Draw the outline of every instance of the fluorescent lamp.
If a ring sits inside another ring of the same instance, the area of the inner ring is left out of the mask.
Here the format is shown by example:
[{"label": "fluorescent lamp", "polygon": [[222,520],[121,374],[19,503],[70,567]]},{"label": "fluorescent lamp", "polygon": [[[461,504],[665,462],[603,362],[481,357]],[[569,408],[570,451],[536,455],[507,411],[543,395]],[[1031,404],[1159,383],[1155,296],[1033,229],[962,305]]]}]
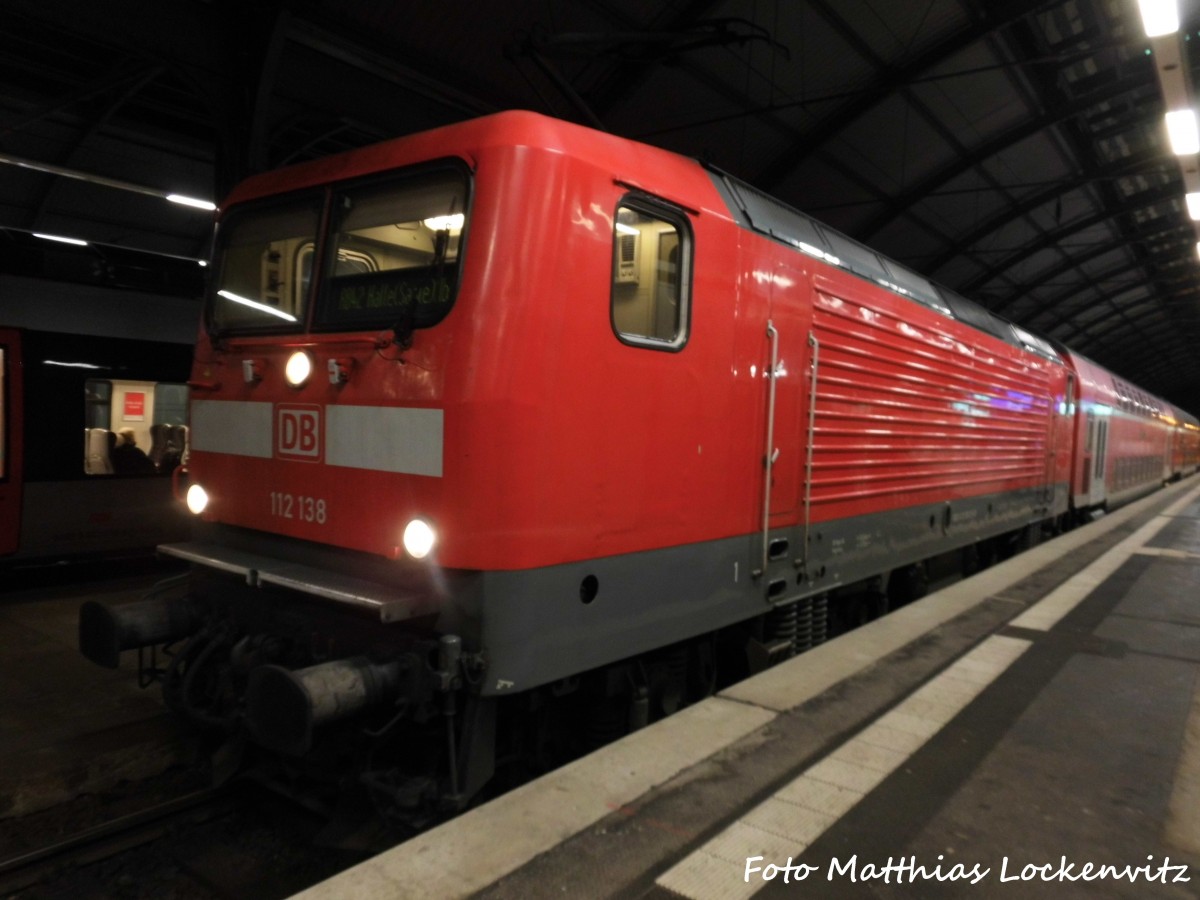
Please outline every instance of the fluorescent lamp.
[{"label": "fluorescent lamp", "polygon": [[1198,242],[1197,245],[1197,253],[1199,257],[1200,255],[1200,242]]},{"label": "fluorescent lamp", "polygon": [[216,205],[209,201],[194,198],[179,194],[174,193],[166,195],[166,199],[171,202],[208,211],[215,211]]},{"label": "fluorescent lamp", "polygon": [[1138,0],[1146,36],[1151,38],[1176,33],[1179,28],[1179,20],[1177,0]]},{"label": "fluorescent lamp", "polygon": [[1200,130],[1198,130],[1195,112],[1191,109],[1170,111],[1166,115],[1166,123],[1172,151],[1177,155],[1181,156],[1197,154],[1200,150]]},{"label": "fluorescent lamp", "polygon": [[1200,192],[1193,192],[1185,195],[1188,212],[1191,219],[1196,221],[1200,221]]},{"label": "fluorescent lamp", "polygon": [[103,367],[97,365],[80,362],[69,362],[50,360],[44,360],[42,364],[52,366],[98,370]]},{"label": "fluorescent lamp", "polygon": [[45,233],[39,233],[33,232],[34,236],[42,239],[79,246],[88,246],[88,242],[80,239],[73,238]]},{"label": "fluorescent lamp", "polygon": [[297,322],[296,317],[277,309],[226,290],[218,290],[218,295],[238,304],[263,312],[270,314],[291,322]]},{"label": "fluorescent lamp", "polygon": [[640,233],[638,229],[620,222],[616,222],[615,225],[615,229],[617,233],[629,235],[636,235]]}]

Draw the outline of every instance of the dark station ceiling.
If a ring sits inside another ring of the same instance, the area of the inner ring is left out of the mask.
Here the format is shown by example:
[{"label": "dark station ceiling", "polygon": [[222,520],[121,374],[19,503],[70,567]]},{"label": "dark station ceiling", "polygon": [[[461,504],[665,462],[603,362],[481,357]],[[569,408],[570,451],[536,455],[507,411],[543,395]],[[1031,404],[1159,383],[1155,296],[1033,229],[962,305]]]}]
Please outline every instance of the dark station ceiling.
[{"label": "dark station ceiling", "polygon": [[[354,0],[154,0],[5,0],[0,36],[0,271],[176,294],[198,291],[196,258],[206,255],[212,216],[127,187],[217,199],[243,175],[493,111],[524,107],[595,126],[711,162],[1032,330],[1062,341],[1127,378],[1193,412],[1200,412],[1200,270],[1194,225],[1185,210],[1183,168],[1166,143],[1163,96],[1135,0],[545,0],[473,3]],[[97,242],[81,251],[37,240],[32,232],[66,234]],[[1194,70],[1194,42],[1181,37],[1188,78]],[[1184,3],[1184,33],[1200,28]]]}]

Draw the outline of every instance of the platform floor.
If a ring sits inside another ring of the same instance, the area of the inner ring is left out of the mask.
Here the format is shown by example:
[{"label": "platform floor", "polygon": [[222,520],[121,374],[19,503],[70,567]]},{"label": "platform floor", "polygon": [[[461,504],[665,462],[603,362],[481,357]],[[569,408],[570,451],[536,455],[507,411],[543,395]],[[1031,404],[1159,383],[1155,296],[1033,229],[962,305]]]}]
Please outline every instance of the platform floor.
[{"label": "platform floor", "polygon": [[87,598],[115,604],[137,600],[164,572],[57,587],[32,587],[0,593],[0,819],[27,815],[85,794],[106,791],[125,779],[144,779],[184,759],[187,752],[177,725],[166,712],[158,686],[142,691],[136,684],[136,653],[123,654],[120,670],[104,670],[85,659],[78,651],[78,609]]},{"label": "platform floor", "polygon": [[1195,477],[869,624],[424,834],[299,895],[306,900],[334,897],[530,897],[764,898],[1113,897],[1200,897],[1200,488]]}]

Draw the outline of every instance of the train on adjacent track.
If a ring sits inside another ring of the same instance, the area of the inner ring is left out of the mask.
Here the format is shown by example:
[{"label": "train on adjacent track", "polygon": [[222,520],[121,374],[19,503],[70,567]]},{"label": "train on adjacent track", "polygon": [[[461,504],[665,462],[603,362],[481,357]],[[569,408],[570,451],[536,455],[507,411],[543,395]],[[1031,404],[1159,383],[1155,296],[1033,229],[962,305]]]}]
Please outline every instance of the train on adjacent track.
[{"label": "train on adjacent track", "polygon": [[[141,555],[151,559],[158,543],[187,539],[192,523],[173,497],[170,475],[186,453],[188,386],[193,355],[192,330],[181,333],[177,326],[187,305],[164,298],[141,298],[67,287],[41,285],[29,279],[4,279],[5,310],[0,316],[0,568],[33,568],[62,562]],[[118,308],[135,311],[141,321],[136,337],[121,336],[123,317],[110,312]],[[111,453],[120,442],[128,448]]]},{"label": "train on adjacent track", "polygon": [[670,713],[729,679],[761,668],[921,594],[931,560],[956,559],[969,569],[1197,470],[1200,424],[1190,415],[717,170],[671,153],[530,113],[512,111],[253,177],[234,191],[219,213],[212,279],[193,369],[187,502],[199,521],[195,539],[160,549],[193,565],[190,578],[132,606],[81,610],[81,648],[93,661],[114,666],[122,649],[170,644],[161,675],[170,705],[241,746],[264,748],[299,771],[353,759],[356,785],[397,816],[420,819],[468,804],[514,759],[534,768],[568,746],[588,746]]}]

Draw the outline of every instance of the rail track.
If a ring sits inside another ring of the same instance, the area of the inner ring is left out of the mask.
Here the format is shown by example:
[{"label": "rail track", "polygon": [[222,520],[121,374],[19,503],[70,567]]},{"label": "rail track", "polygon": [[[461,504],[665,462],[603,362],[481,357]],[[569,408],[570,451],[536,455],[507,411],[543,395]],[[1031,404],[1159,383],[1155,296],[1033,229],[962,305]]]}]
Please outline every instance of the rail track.
[{"label": "rail track", "polygon": [[52,882],[65,871],[99,862],[151,842],[173,831],[194,826],[236,812],[245,800],[224,790],[206,790],[191,793],[83,830],[60,840],[0,860],[0,896],[7,896],[35,885]]}]

